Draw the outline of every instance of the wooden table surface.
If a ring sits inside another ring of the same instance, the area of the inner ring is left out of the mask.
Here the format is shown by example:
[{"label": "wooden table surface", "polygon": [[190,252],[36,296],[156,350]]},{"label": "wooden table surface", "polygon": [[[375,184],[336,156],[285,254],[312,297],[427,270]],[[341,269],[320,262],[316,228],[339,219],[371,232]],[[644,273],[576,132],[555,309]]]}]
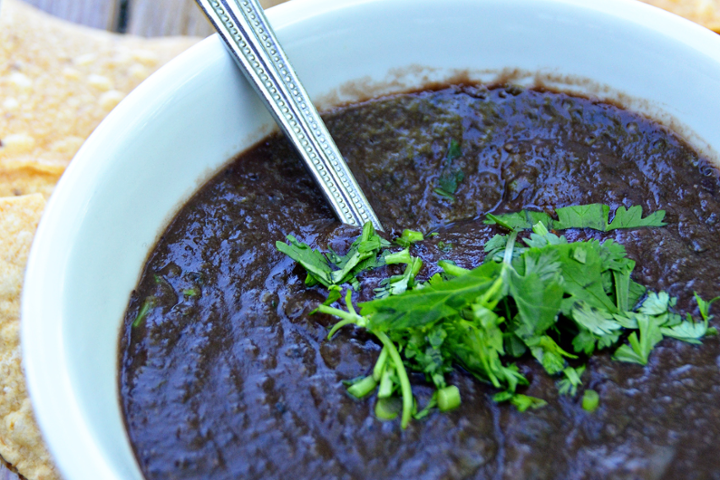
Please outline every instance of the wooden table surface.
[{"label": "wooden table surface", "polygon": [[[27,3],[63,19],[87,26],[120,33],[125,33],[149,37],[177,35],[188,35],[204,37],[212,33],[213,29],[193,0],[22,0]],[[0,457],[0,480],[22,480],[19,476],[6,467]],[[288,0],[259,0],[265,9]]]},{"label": "wooden table surface", "polygon": [[[155,36],[182,35],[207,36],[213,31],[211,26],[193,0],[23,0],[28,3],[56,16],[84,25],[106,30],[149,37]],[[281,3],[287,0],[260,0],[261,5],[266,8]]]}]

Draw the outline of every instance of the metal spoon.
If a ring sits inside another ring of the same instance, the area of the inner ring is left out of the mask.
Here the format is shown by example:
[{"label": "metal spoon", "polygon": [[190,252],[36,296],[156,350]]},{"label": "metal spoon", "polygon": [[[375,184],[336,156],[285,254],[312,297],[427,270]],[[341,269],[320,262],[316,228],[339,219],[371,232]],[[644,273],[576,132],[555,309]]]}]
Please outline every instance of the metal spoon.
[{"label": "metal spoon", "polygon": [[258,0],[196,0],[224,41],[241,69],[264,101],[270,111],[301,157],[341,222],[359,227],[371,220],[376,230],[383,230],[380,222],[347,165],[281,47]]}]

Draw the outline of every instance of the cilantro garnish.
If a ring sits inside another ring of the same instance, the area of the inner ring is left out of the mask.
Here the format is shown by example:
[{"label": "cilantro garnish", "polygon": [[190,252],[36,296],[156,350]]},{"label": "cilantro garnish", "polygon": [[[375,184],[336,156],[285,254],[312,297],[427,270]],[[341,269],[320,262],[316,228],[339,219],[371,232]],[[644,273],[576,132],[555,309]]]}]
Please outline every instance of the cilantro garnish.
[{"label": "cilantro garnish", "polygon": [[403,247],[408,247],[413,244],[424,240],[424,235],[420,232],[406,229],[402,232],[401,236],[394,240],[394,243]]},{"label": "cilantro garnish", "polygon": [[132,324],[132,327],[136,328],[140,326],[143,322],[152,308],[154,308],[156,300],[154,296],[151,296],[146,298],[137,315],[135,319]]},{"label": "cilantro garnish", "polygon": [[642,206],[633,206],[628,209],[622,206],[617,209],[611,223],[609,219],[610,207],[603,204],[589,204],[585,205],[558,208],[554,211],[559,219],[554,219],[548,214],[544,212],[535,212],[525,210],[515,213],[492,215],[487,216],[486,224],[497,224],[512,230],[530,229],[539,222],[543,224],[550,230],[561,230],[573,228],[588,228],[601,231],[609,231],[617,229],[623,229],[647,227],[657,227],[664,226],[665,211],[660,210],[644,218],[642,216]]},{"label": "cilantro garnish", "polygon": [[[600,204],[557,209],[558,221],[544,214],[527,212],[489,217],[489,221],[513,230],[508,235],[497,235],[485,244],[486,261],[472,269],[462,268],[449,261],[440,261],[437,266],[443,271],[422,282],[417,278],[424,264],[411,254],[412,242],[407,234],[403,251],[388,253],[389,243],[376,236],[369,223],[346,255],[322,254],[290,237],[290,245],[278,242],[278,248],[305,266],[312,284],[328,285],[329,297],[316,311],[340,318],[327,335],[329,340],[343,326],[354,325],[374,335],[383,347],[371,374],[352,383],[347,392],[361,399],[377,391],[376,417],[391,420],[401,413],[401,424],[404,429],[412,418],[421,419],[437,408],[442,411],[460,406],[460,390],[446,382],[446,374],[458,367],[501,391],[493,397],[496,402],[509,402],[521,411],[543,407],[545,400],[523,394],[519,389],[529,383],[513,360],[529,354],[543,366],[548,375],[556,377],[559,394],[575,396],[582,387],[587,358],[598,350],[610,349],[615,360],[646,365],[653,347],[665,337],[698,344],[704,336],[718,332],[709,325],[711,304],[720,297],[706,302],[695,294],[702,319],[683,318],[674,310],[676,299],[663,292],[649,292],[631,278],[636,263],[627,258],[624,247],[611,240],[568,242],[566,238],[550,232],[550,228],[632,228],[662,225],[663,211],[643,217],[637,208],[618,209],[612,222],[608,223],[609,207]],[[345,291],[345,309],[330,306],[341,297],[342,283],[358,284],[357,276],[365,270],[388,264],[406,265],[403,273],[383,279],[374,300],[354,305],[351,288]],[[421,372],[436,389],[429,402],[420,411],[413,395],[409,371]],[[581,407],[592,412],[600,405],[596,391],[585,389]],[[530,221],[536,221],[529,236],[519,237],[520,230]]]},{"label": "cilantro garnish", "polygon": [[518,409],[518,411],[523,412],[531,408],[534,409],[540,408],[546,405],[546,401],[538,398],[509,391],[504,391],[493,396],[493,400],[499,403],[508,401]]},{"label": "cilantro garnish", "polygon": [[327,287],[336,286],[351,282],[354,288],[358,286],[357,275],[364,271],[379,267],[385,264],[384,258],[376,256],[383,250],[391,245],[388,241],[377,235],[372,224],[368,222],[363,227],[362,234],[352,244],[346,255],[340,256],[331,251],[325,254],[310,248],[307,244],[300,242],[292,235],[287,236],[289,243],[276,242],[276,248],[303,266],[307,270],[306,285],[311,286],[319,283]]},{"label": "cilantro garnish", "polygon": [[434,192],[442,197],[446,198],[452,202],[455,198],[454,195],[457,190],[459,184],[464,178],[464,174],[460,168],[452,162],[461,156],[462,152],[459,143],[453,139],[449,143],[440,175],[438,179],[438,187],[434,188]]},{"label": "cilantro garnish", "polygon": [[598,409],[600,401],[599,395],[595,390],[589,389],[584,392],[581,405],[583,409],[590,413],[592,413]]}]

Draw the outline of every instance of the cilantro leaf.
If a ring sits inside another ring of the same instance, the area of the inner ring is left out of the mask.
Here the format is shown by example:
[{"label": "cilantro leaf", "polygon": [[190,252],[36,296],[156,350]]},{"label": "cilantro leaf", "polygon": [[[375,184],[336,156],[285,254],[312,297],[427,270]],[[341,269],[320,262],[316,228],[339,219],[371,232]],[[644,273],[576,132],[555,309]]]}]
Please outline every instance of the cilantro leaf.
[{"label": "cilantro leaf", "polygon": [[[613,313],[617,313],[617,308],[611,298],[609,298],[603,287],[602,262],[598,250],[598,244],[591,242],[575,242],[577,243],[551,246],[546,247],[554,249],[558,252],[562,264],[561,269],[563,280],[563,288],[569,297],[563,300],[563,313],[569,315],[575,304],[583,301],[592,307]],[[584,262],[577,261],[576,254],[577,249],[582,249],[584,253]]]},{"label": "cilantro leaf", "polygon": [[537,274],[541,281],[545,281],[557,278],[560,273],[561,266],[560,255],[555,249],[548,249],[530,248],[515,262],[512,263],[517,272],[522,272],[523,275]]},{"label": "cilantro leaf", "polygon": [[448,148],[446,154],[446,160],[451,161],[461,157],[462,151],[459,144],[455,139],[451,139],[449,143]]},{"label": "cilantro leaf", "polygon": [[488,214],[484,223],[491,225],[496,224],[504,227],[509,230],[516,230],[531,229],[536,223],[542,223],[548,227],[552,224],[552,219],[547,213],[524,210],[516,213],[496,214]]},{"label": "cilantro leaf", "polygon": [[694,297],[698,305],[701,316],[706,323],[714,317],[709,313],[711,305],[716,301],[720,300],[720,296],[714,298],[709,301],[705,301],[694,291]]},{"label": "cilantro leaf", "polygon": [[332,284],[339,285],[350,281],[358,274],[362,271],[380,266],[375,258],[382,248],[386,248],[390,246],[389,242],[377,235],[371,222],[367,222],[363,227],[362,233],[360,237],[354,241],[346,255],[337,259],[336,266],[340,269],[331,273]]},{"label": "cilantro leaf", "polygon": [[452,196],[457,190],[459,184],[464,178],[464,172],[457,170],[454,171],[446,172],[439,179],[439,188],[436,188],[435,191],[440,194],[446,196]]},{"label": "cilantro leaf", "polygon": [[667,312],[670,301],[669,295],[665,292],[656,293],[654,292],[650,292],[639,309],[639,312],[648,315],[660,315]]},{"label": "cilantro leaf", "polygon": [[615,360],[646,365],[648,361],[649,354],[652,349],[658,342],[662,340],[662,335],[659,327],[655,319],[643,314],[637,315],[637,320],[640,334],[638,339],[637,332],[633,332],[628,338],[630,345],[623,345],[617,349],[613,357]]},{"label": "cilantro leaf", "polygon": [[692,344],[701,344],[700,339],[710,333],[716,333],[714,332],[708,332],[715,329],[709,329],[706,323],[702,322],[695,322],[689,319],[670,328],[662,327],[660,330],[663,336],[672,338]]},{"label": "cilantro leaf", "polygon": [[416,257],[412,257],[407,265],[403,274],[390,277],[381,281],[380,288],[375,289],[376,298],[384,298],[393,295],[400,295],[414,285],[415,277],[422,267],[422,260]]},{"label": "cilantro leaf", "polygon": [[587,205],[572,206],[555,209],[558,216],[558,220],[554,225],[554,229],[585,228],[589,228],[601,231],[606,231],[608,226],[609,206],[602,204],[591,204]]},{"label": "cilantro leaf", "polygon": [[508,401],[517,408],[518,411],[523,412],[531,408],[533,409],[537,409],[547,405],[546,401],[539,398],[516,393],[508,391],[501,392],[493,396],[493,400],[497,403]]},{"label": "cilantro leaf", "polygon": [[582,383],[581,377],[587,366],[583,365],[577,368],[569,367],[565,368],[563,371],[564,378],[558,382],[558,390],[561,395],[575,396],[577,392],[577,389]]},{"label": "cilantro leaf", "polygon": [[553,278],[544,282],[536,272],[522,277],[513,271],[509,275],[509,288],[518,309],[519,326],[515,331],[521,338],[542,334],[556,322],[563,298],[563,287]]},{"label": "cilantro leaf", "polygon": [[454,202],[454,195],[457,190],[459,184],[464,178],[464,173],[452,162],[462,155],[459,143],[453,139],[449,143],[441,173],[438,179],[438,187],[434,189],[435,193],[448,199]]},{"label": "cilantro leaf", "polygon": [[578,358],[574,355],[570,354],[559,347],[555,341],[547,335],[537,336],[524,341],[530,348],[533,355],[541,364],[550,375],[556,374],[562,371],[565,367],[565,361],[563,357],[574,358]]},{"label": "cilantro leaf", "polygon": [[614,219],[607,228],[607,230],[635,228],[648,227],[659,227],[667,225],[663,222],[665,215],[665,211],[660,210],[651,214],[642,219],[643,210],[641,206],[633,206],[628,209],[621,205],[616,211]]},{"label": "cilantro leaf", "polygon": [[579,332],[573,339],[572,343],[573,349],[577,354],[582,352],[589,356],[595,351],[596,346],[597,342],[597,338],[588,330],[582,327]]},{"label": "cilantro leaf", "polygon": [[[505,250],[507,244],[508,236],[504,235],[496,234],[483,246],[485,254],[486,252],[485,262],[495,260],[496,256],[500,254],[500,257]],[[501,261],[501,257],[496,260]]]},{"label": "cilantro leaf", "polygon": [[507,354],[517,358],[523,356],[527,350],[527,347],[520,337],[513,332],[505,332],[503,336],[504,344],[504,349]]},{"label": "cilantro leaf", "polygon": [[666,325],[660,329],[663,336],[674,338],[688,343],[697,344],[701,343],[700,339],[707,335],[715,335],[719,332],[713,327],[709,327],[709,322],[713,316],[709,314],[710,307],[715,301],[720,300],[720,296],[706,302],[695,292],[694,295],[700,311],[702,322],[695,322],[689,314],[686,320],[671,326],[669,321]]},{"label": "cilantro leaf", "polygon": [[367,317],[371,329],[378,331],[389,331],[429,325],[445,317],[455,315],[467,303],[471,301],[488,289],[500,272],[500,265],[493,263],[488,263],[474,269],[462,276],[418,290],[407,291],[405,294],[371,301],[360,304],[362,315]]},{"label": "cilantro leaf", "polygon": [[355,277],[364,271],[384,265],[384,258],[377,256],[381,250],[390,246],[389,242],[377,235],[371,222],[367,222],[363,227],[361,235],[352,243],[348,252],[343,257],[331,250],[324,256],[320,251],[310,248],[307,244],[300,242],[291,234],[286,237],[290,243],[276,242],[276,248],[303,266],[307,272],[306,284],[310,286],[319,283],[327,287],[349,283],[356,287],[358,283]]},{"label": "cilantro leaf", "polygon": [[660,210],[642,218],[642,206],[634,206],[627,209],[623,206],[618,208],[612,222],[609,222],[610,207],[604,204],[589,204],[557,208],[555,212],[559,218],[555,220],[544,212],[522,211],[508,214],[488,215],[485,224],[497,224],[512,230],[529,229],[539,222],[543,223],[548,229],[559,230],[575,228],[588,228],[600,231],[608,231],[616,229],[626,229],[648,227],[658,227],[666,225],[663,221],[666,211]]},{"label": "cilantro leaf", "polygon": [[446,253],[450,252],[453,248],[453,244],[449,242],[439,241],[437,244],[437,248],[441,251]]},{"label": "cilantro leaf", "polygon": [[543,248],[548,245],[557,245],[568,244],[567,239],[563,236],[558,236],[549,232],[545,225],[541,222],[539,222],[532,227],[533,233],[531,234],[529,239],[524,239],[524,243],[531,248]]},{"label": "cilantro leaf", "polygon": [[325,257],[319,251],[311,249],[307,244],[300,242],[292,235],[287,235],[289,245],[279,241],[275,243],[277,249],[302,265],[307,271],[309,276],[321,283],[327,287],[334,283],[331,277],[332,270]]},{"label": "cilantro leaf", "polygon": [[615,320],[611,314],[601,310],[593,309],[585,302],[580,302],[580,308],[572,309],[572,318],[580,325],[597,336],[612,335],[622,328],[622,325]]}]

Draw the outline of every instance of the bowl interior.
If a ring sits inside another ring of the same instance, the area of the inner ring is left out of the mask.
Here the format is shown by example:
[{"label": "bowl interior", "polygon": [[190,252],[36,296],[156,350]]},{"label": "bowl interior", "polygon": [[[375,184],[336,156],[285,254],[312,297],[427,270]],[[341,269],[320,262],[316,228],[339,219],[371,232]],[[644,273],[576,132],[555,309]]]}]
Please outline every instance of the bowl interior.
[{"label": "bowl interior", "polygon": [[[274,128],[272,121],[216,37],[210,37],[169,64],[125,99],[85,143],[58,185],[39,228],[29,260],[23,297],[23,352],[29,388],[40,427],[66,479],[142,479],[127,439],[118,402],[117,373],[118,337],[123,314],[149,250],[183,201],[236,153],[248,147]],[[687,140],[713,159],[720,146],[720,63],[720,37],[694,24],[634,1],[610,0],[385,0],[295,0],[267,12],[310,95],[323,106],[373,93],[396,91],[463,74],[470,78],[490,80],[512,71],[518,81],[536,81],[611,99],[670,124]]]}]

